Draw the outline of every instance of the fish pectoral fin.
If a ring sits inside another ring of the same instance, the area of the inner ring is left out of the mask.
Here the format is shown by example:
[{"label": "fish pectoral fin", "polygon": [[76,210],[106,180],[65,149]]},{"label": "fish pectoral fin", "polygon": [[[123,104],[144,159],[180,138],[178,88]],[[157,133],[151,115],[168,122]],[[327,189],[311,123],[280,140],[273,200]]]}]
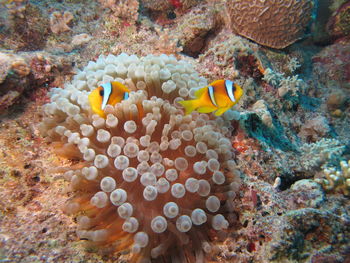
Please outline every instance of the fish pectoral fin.
[{"label": "fish pectoral fin", "polygon": [[198,112],[203,113],[209,113],[214,111],[218,108],[217,107],[203,106],[204,107],[199,107],[197,110]]},{"label": "fish pectoral fin", "polygon": [[197,100],[188,100],[184,101],[179,101],[177,102],[185,108],[185,115],[188,115],[189,114],[197,108]]},{"label": "fish pectoral fin", "polygon": [[220,108],[214,113],[216,116],[220,116],[225,112],[231,108],[231,106],[226,107]]},{"label": "fish pectoral fin", "polygon": [[201,88],[195,91],[194,95],[196,98],[200,98],[201,97],[203,93],[207,91],[207,87],[203,87],[205,88]]}]

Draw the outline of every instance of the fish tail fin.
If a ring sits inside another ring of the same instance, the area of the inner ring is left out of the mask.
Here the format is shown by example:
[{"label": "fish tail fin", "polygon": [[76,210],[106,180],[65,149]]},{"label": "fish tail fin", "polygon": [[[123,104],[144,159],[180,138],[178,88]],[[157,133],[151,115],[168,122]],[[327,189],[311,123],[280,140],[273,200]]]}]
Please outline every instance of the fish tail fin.
[{"label": "fish tail fin", "polygon": [[198,106],[197,105],[196,100],[187,100],[185,101],[178,101],[178,103],[182,105],[185,109],[185,115],[187,115],[194,111]]}]

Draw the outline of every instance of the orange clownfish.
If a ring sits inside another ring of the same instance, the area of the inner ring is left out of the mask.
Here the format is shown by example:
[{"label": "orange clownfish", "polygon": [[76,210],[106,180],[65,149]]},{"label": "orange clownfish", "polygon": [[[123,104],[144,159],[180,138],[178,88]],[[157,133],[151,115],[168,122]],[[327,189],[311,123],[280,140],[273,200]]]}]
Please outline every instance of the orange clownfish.
[{"label": "orange clownfish", "polygon": [[114,81],[114,82],[105,83],[100,86],[92,91],[88,96],[89,102],[94,113],[97,113],[100,117],[106,118],[104,111],[105,107],[109,104],[113,106],[117,103],[123,100],[128,99],[130,91],[126,86],[119,82]]},{"label": "orange clownfish", "polygon": [[207,86],[196,91],[194,95],[195,95],[196,99],[183,101],[178,101],[185,109],[186,115],[191,113],[192,111],[196,110],[201,113],[206,113],[215,112],[215,116],[220,116],[238,102],[242,95],[243,91],[241,87],[232,81],[228,80],[216,80]]}]

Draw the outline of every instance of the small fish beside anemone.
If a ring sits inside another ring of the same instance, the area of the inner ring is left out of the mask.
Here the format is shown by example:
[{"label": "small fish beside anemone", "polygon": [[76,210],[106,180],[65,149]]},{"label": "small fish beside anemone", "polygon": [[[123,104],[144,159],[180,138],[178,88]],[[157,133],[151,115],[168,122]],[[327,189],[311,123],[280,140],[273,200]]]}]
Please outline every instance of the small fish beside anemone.
[{"label": "small fish beside anemone", "polygon": [[228,80],[216,80],[207,86],[196,91],[194,95],[195,95],[196,99],[183,101],[178,101],[185,109],[185,115],[189,114],[195,110],[201,113],[208,113],[213,112],[217,116],[221,115],[228,110],[238,102],[242,95],[243,91],[241,87],[232,81]]},{"label": "small fish beside anemone", "polygon": [[108,104],[113,106],[118,103],[128,98],[130,91],[126,86],[119,82],[114,81],[114,82],[105,83],[101,85],[90,93],[88,97],[93,112],[104,118],[106,118],[104,111],[105,108]]}]

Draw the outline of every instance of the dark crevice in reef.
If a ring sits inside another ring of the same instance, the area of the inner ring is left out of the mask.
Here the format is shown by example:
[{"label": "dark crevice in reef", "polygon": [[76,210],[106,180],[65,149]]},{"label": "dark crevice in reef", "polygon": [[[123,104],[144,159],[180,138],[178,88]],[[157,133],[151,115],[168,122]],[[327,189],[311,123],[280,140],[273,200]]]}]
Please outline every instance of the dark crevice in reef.
[{"label": "dark crevice in reef", "polygon": [[222,23],[220,21],[216,21],[215,26],[206,32],[204,31],[200,34],[199,34],[190,41],[189,41],[183,46],[183,50],[182,53],[186,55],[194,58],[198,58],[200,54],[204,54],[206,50],[207,51],[209,44],[221,31],[223,27]]},{"label": "dark crevice in reef", "polygon": [[262,79],[264,75],[263,74],[259,68],[258,60],[255,56],[251,55],[247,55],[243,56],[239,56],[237,57],[236,66],[242,76],[247,77],[252,77],[256,81],[259,83]]},{"label": "dark crevice in reef", "polygon": [[288,189],[297,181],[301,179],[301,178],[296,176],[291,173],[285,172],[286,173],[282,173],[279,177],[281,179],[281,183],[278,188],[279,190],[283,191]]},{"label": "dark crevice in reef", "polygon": [[196,37],[184,45],[182,53],[186,55],[194,58],[198,58],[199,55],[203,53],[203,52],[206,48],[208,42],[216,36],[216,30],[211,30],[206,33],[207,34],[201,35],[200,35]]}]

